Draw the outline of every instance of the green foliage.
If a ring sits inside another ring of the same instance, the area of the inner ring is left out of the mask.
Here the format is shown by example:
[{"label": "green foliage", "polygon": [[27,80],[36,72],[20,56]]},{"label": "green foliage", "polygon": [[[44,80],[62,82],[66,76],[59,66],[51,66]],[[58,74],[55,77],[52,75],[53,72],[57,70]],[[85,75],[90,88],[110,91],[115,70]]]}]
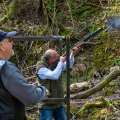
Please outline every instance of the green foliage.
[{"label": "green foliage", "polygon": [[46,5],[48,6],[46,6],[48,11],[51,12],[55,11],[54,10],[54,0],[46,0]]},{"label": "green foliage", "polygon": [[94,15],[99,14],[100,10],[101,9],[97,6],[93,6],[93,4],[91,4],[84,2],[80,1],[82,2],[76,2],[71,0],[70,5],[71,5],[71,9],[73,17],[76,19],[84,22],[84,21],[88,19],[86,18],[88,18],[91,17],[89,18],[96,16]]},{"label": "green foliage", "polygon": [[98,100],[94,101],[93,99],[93,101],[89,101],[84,104],[83,106],[77,113],[78,118],[82,118],[88,120],[99,120],[103,119],[103,120],[112,114],[112,110],[114,107],[113,103],[110,102],[105,100],[103,97],[99,97]]},{"label": "green foliage", "polygon": [[90,66],[87,70],[87,80],[91,80],[93,77],[94,71],[92,66]]},{"label": "green foliage", "polygon": [[115,59],[114,62],[115,65],[120,65],[120,59]]},{"label": "green foliage", "polygon": [[111,82],[109,85],[108,84],[104,90],[104,95],[106,96],[110,96],[114,94],[117,89],[117,86],[116,88],[117,85],[116,86],[114,82]]},{"label": "green foliage", "polygon": [[68,35],[72,34],[72,30],[73,32],[72,28],[68,27],[65,27],[61,29],[60,34],[64,36],[68,36]]},{"label": "green foliage", "polygon": [[7,20],[12,19],[15,15],[16,7],[16,3],[17,1],[16,0],[12,0],[10,4],[9,3],[6,15],[3,16],[0,20],[0,25],[4,24]]},{"label": "green foliage", "polygon": [[107,44],[105,43],[104,43],[98,46],[97,47],[94,52],[94,66],[96,66],[96,68],[105,69],[106,67],[110,67],[113,63],[114,55],[115,54],[110,51],[109,52],[109,48],[107,48]]},{"label": "green foliage", "polygon": [[[6,31],[10,31],[14,29],[20,30],[24,31],[25,35],[50,35],[54,33],[53,28],[59,29],[57,34],[61,35],[68,36],[72,35],[74,30],[74,35],[80,36],[79,31],[84,28],[86,27],[92,32],[99,28],[104,26],[104,21],[106,18],[106,14],[108,17],[109,10],[107,11],[102,9],[102,7],[98,4],[100,1],[94,0],[88,1],[90,0],[68,0],[67,4],[65,0],[63,5],[58,5],[58,1],[56,0],[43,0],[43,10],[45,14],[45,18],[49,17],[48,18],[50,22],[50,24],[46,23],[45,25],[34,23],[27,21],[24,20],[20,21],[12,20],[8,20],[14,18],[15,13],[17,8],[16,7],[16,0],[12,0],[12,1],[9,5],[5,15],[2,12],[2,16],[0,20],[0,24],[4,29]],[[95,37],[95,42],[99,43],[94,50],[93,55],[93,59],[87,70],[87,80],[91,79],[93,76],[94,71],[93,68],[94,66],[97,70],[98,69],[102,70],[110,68],[113,64],[113,62],[116,58],[120,58],[116,54],[116,53],[119,48],[119,41],[114,38],[109,38],[109,37],[108,33],[104,32],[102,32],[96,39]],[[19,43],[15,44],[15,55],[12,59],[13,61],[19,65],[23,69],[28,66],[36,64],[42,55],[44,50],[47,49],[46,44],[42,42],[33,42],[31,49],[30,46],[31,44],[27,43],[23,42],[25,43]],[[111,116],[111,112],[108,108],[112,106],[110,102],[107,102],[104,101],[100,102],[94,102],[95,105],[91,106],[92,105],[86,105],[80,109],[78,117],[81,118],[81,116],[86,117],[82,119],[97,120],[101,119],[105,120],[107,116]],[[105,95],[109,96],[113,94],[116,89],[115,84],[111,83],[111,84],[107,86],[104,90]],[[72,76],[71,77],[71,82],[78,82],[83,76],[84,75],[78,72]],[[81,62],[87,65],[88,61],[88,57]],[[63,79],[66,87],[66,75],[63,75]],[[79,39],[72,39],[71,42],[75,42],[76,40],[80,40],[80,37],[79,37],[74,36]],[[77,107],[73,106],[73,112],[74,110],[77,114]],[[109,2],[111,6],[113,3],[117,5],[114,0]],[[56,1],[56,6],[54,6],[54,1]],[[117,106],[119,104],[117,103],[113,103]],[[32,117],[28,119],[32,120],[34,118]],[[0,0],[1,5],[3,2],[3,0],[2,1]],[[112,11],[113,14],[116,11]],[[53,25],[53,20],[54,22],[55,25]],[[31,76],[30,72],[28,75]],[[101,107],[100,109],[101,105],[103,105],[102,108]],[[28,9],[28,13],[29,15],[29,11]],[[1,16],[1,12],[0,10],[0,14]],[[91,3],[94,2],[94,4]],[[85,54],[84,51],[83,54]],[[80,62],[80,60],[77,62]],[[55,16],[53,15],[56,14]],[[73,27],[74,24],[74,29]]]}]

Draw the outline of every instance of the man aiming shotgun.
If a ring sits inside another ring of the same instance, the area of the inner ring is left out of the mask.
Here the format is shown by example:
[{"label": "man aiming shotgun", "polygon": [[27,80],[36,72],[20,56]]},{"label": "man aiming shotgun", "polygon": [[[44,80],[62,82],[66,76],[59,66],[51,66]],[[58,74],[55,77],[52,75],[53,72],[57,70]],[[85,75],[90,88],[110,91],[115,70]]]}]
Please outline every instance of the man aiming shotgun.
[{"label": "man aiming shotgun", "polygon": [[[62,81],[61,77],[60,77],[62,73],[66,68],[66,58],[59,55],[56,51],[52,49],[48,49],[43,56],[41,64],[40,63],[39,68],[37,73],[39,80],[39,82],[49,90],[49,98],[64,98],[64,90]],[[43,102],[43,104],[41,108],[40,115],[40,120],[52,120],[53,117],[56,120],[67,120],[67,118],[64,107],[64,102],[62,101],[52,102],[52,103],[48,100],[47,102]],[[71,52],[70,56],[69,57],[70,62],[70,66],[72,69],[74,62],[74,55],[78,52],[78,48],[76,47],[74,47]]]}]

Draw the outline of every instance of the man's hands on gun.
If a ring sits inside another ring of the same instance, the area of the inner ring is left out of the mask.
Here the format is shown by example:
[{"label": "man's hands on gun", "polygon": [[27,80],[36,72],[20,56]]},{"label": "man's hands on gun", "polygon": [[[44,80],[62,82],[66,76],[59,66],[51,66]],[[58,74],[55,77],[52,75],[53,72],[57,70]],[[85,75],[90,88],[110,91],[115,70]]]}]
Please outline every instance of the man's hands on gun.
[{"label": "man's hands on gun", "polygon": [[46,95],[49,96],[50,94],[49,90],[47,88],[46,90]]},{"label": "man's hands on gun", "polygon": [[61,56],[60,57],[60,62],[63,62],[63,64],[66,60],[66,55],[65,57]]},{"label": "man's hands on gun", "polygon": [[44,93],[47,98],[50,94],[49,90],[44,86],[39,86],[44,92]]},{"label": "man's hands on gun", "polygon": [[[79,47],[77,47],[76,46],[72,48],[71,52],[73,56],[77,55],[81,49],[80,45]],[[66,56],[61,56],[60,59],[61,62],[65,62],[66,60]]]},{"label": "man's hands on gun", "polygon": [[76,47],[76,46],[72,48],[72,51],[74,56],[78,54],[81,48],[80,46],[78,47]]}]

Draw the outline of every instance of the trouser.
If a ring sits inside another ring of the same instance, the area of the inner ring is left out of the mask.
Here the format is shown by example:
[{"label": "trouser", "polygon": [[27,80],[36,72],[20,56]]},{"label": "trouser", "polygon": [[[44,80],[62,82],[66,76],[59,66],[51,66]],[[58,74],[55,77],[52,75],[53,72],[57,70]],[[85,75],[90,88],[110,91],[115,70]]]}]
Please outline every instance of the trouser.
[{"label": "trouser", "polygon": [[40,120],[52,120],[53,117],[55,120],[67,120],[66,111],[65,113],[65,108],[62,106],[55,108],[44,106],[46,107],[43,107],[40,111]]}]

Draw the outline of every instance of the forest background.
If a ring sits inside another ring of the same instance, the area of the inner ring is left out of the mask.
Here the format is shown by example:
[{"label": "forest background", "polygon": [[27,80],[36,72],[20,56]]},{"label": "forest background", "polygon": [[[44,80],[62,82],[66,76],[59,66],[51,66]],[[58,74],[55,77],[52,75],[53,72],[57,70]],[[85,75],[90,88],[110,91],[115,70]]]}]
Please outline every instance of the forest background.
[{"label": "forest background", "polygon": [[[106,20],[112,16],[120,16],[120,0],[0,0],[0,29],[7,31],[16,30],[20,35],[24,36],[28,36],[49,35],[53,35],[70,36],[70,46],[74,45],[76,42],[80,41],[82,37],[86,34],[93,32],[100,28],[104,27]],[[119,60],[120,56],[120,51],[119,42],[120,44],[119,35],[119,31],[108,33],[104,31],[97,36],[91,41],[95,43],[95,46],[84,48],[75,59],[75,65],[71,73],[71,83],[82,82],[87,82],[90,84],[89,87],[94,86],[102,80],[106,75],[110,73],[110,68],[116,65],[116,60]],[[120,116],[120,101],[119,97],[120,89],[119,91],[120,83],[117,77],[117,80],[110,82],[103,90],[87,99],[83,100],[75,101],[71,101],[71,119],[84,120],[115,120],[119,120]],[[51,48],[56,48],[60,54],[64,53],[66,49],[64,41],[60,42],[48,42],[32,41],[26,40],[24,41],[15,43],[15,56],[11,60],[16,63],[23,73],[28,81],[34,84],[38,84],[37,78],[35,74],[36,72],[37,62],[40,61],[41,57],[46,49]],[[27,108],[29,119],[34,119],[38,114],[37,107],[31,107],[33,106]],[[90,102],[92,98],[93,103]],[[65,76],[62,77],[66,80]],[[111,98],[117,98],[114,100]],[[75,108],[72,106],[76,106]]]}]

